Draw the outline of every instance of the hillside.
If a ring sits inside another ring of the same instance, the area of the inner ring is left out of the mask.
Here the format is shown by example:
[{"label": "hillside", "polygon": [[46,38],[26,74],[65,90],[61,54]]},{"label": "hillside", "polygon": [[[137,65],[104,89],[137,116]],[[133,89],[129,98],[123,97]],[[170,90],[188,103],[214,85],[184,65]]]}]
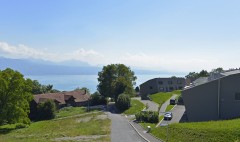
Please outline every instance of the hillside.
[{"label": "hillside", "polygon": [[98,141],[103,141],[105,142],[110,141],[110,128],[111,122],[103,112],[97,111],[90,112],[85,112],[85,108],[73,107],[73,108],[61,110],[57,115],[56,119],[43,121],[33,122],[29,127],[20,129],[15,129],[15,125],[6,125],[0,126],[0,141],[3,142],[28,142],[26,141],[33,142],[37,142],[60,141]]},{"label": "hillside", "polygon": [[[192,142],[190,141],[199,142],[223,142],[232,141],[236,142],[240,141],[240,119],[236,119],[232,120],[212,121],[206,122],[186,123],[177,123],[169,125],[168,130],[168,141],[171,142],[177,142],[175,141],[182,142]],[[141,123],[145,127],[149,125],[151,125],[153,129],[152,129],[151,133],[155,136],[163,140],[167,139],[166,135],[167,133],[167,127],[157,127],[156,129],[154,124]]]}]

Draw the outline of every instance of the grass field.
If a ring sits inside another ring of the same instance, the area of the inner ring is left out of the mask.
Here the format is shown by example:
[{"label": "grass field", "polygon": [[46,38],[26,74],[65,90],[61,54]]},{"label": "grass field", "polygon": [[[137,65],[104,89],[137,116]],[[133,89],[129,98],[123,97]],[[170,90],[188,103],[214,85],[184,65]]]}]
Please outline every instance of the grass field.
[{"label": "grass field", "polygon": [[[240,119],[234,119],[236,120],[215,121],[204,122],[190,123],[177,123],[169,125],[168,130],[169,134],[168,141],[171,142],[177,142],[175,141],[182,142],[186,142],[190,141],[199,142],[229,142],[227,141],[235,142],[239,142],[240,140]],[[148,125],[152,126],[152,130],[151,133],[157,137],[165,141],[166,137],[167,127],[159,127],[155,128],[154,126],[156,125],[153,124],[145,123],[141,123],[142,126],[146,128]]]},{"label": "grass field", "polygon": [[133,115],[142,110],[145,106],[143,103],[138,100],[132,99],[131,100],[131,107],[123,112],[125,113],[123,114],[129,115]]},{"label": "grass field", "polygon": [[28,128],[14,129],[15,125],[6,125],[0,127],[0,142],[37,142],[60,141],[105,141],[110,141],[110,126],[111,122],[103,112],[96,112],[98,111],[88,113],[84,112],[84,108],[72,108],[69,110],[63,110],[58,113],[59,118],[51,120],[35,122],[31,124]]},{"label": "grass field", "polygon": [[181,93],[181,91],[180,90],[176,90],[172,92],[162,92],[151,95],[150,96],[151,100],[154,102],[158,103],[159,105],[160,108],[164,102],[165,102],[172,97],[173,93],[174,94],[180,95]]},{"label": "grass field", "polygon": [[58,118],[70,116],[81,114],[86,113],[86,108],[84,107],[66,107],[62,109],[57,113],[56,117]]},{"label": "grass field", "polygon": [[168,105],[165,111],[166,112],[170,111],[174,106],[175,105]]}]

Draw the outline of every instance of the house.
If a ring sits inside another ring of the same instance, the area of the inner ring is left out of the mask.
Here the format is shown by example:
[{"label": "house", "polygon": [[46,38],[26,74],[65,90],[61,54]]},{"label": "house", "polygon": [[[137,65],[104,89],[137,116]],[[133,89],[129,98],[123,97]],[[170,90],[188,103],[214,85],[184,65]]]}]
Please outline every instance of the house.
[{"label": "house", "polygon": [[189,86],[185,87],[182,93],[182,97],[185,105],[187,117],[189,122],[204,121],[224,119],[229,119],[233,118],[240,117],[240,70],[229,70],[219,73],[213,73],[208,77],[200,78],[195,81]]},{"label": "house", "polygon": [[74,91],[66,92],[50,93],[47,93],[43,94],[33,95],[33,100],[30,104],[30,112],[29,116],[30,118],[34,118],[36,114],[37,110],[37,105],[40,103],[46,102],[48,100],[53,100],[57,107],[57,108],[61,108],[67,106],[84,106],[88,105],[89,99],[90,99],[90,95],[85,91],[87,90],[78,90]]},{"label": "house", "polygon": [[90,100],[90,95],[84,90],[78,90],[74,91],[66,92],[50,93],[34,95],[33,101],[37,104],[44,102],[48,100],[53,100],[59,108],[66,106],[82,106],[87,105],[89,98]]},{"label": "house", "polygon": [[176,77],[172,78],[156,78],[149,80],[144,83],[140,85],[140,91],[141,99],[148,99],[148,95],[160,92],[170,92],[176,90],[182,90],[185,85],[185,78],[179,78]]}]

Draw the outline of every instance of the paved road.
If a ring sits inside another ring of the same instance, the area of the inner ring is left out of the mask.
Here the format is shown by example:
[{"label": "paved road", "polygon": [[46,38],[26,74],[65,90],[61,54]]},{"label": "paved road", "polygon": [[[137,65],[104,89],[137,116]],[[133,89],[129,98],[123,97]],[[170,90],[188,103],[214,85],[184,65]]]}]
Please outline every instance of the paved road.
[{"label": "paved road", "polygon": [[181,120],[185,111],[185,106],[183,105],[176,105],[172,111],[171,111],[173,114],[173,118],[169,121],[168,122],[164,120],[161,122],[160,126],[163,125],[174,123],[179,123]]},{"label": "paved road", "polygon": [[129,124],[127,119],[123,116],[119,114],[115,114],[108,112],[108,116],[111,120],[111,142],[147,142],[141,137],[140,137],[130,124]]},{"label": "paved road", "polygon": [[172,97],[164,103],[162,105],[160,109],[159,116],[164,115],[165,111],[167,107],[170,103],[170,101],[171,99],[175,99],[177,96],[178,95],[173,95]]},{"label": "paved road", "polygon": [[158,104],[156,104],[156,103],[149,100],[141,100],[141,98],[139,97],[134,97],[136,98],[132,98],[138,100],[145,104],[145,105],[148,104],[149,108],[146,110],[154,111],[158,111]]}]

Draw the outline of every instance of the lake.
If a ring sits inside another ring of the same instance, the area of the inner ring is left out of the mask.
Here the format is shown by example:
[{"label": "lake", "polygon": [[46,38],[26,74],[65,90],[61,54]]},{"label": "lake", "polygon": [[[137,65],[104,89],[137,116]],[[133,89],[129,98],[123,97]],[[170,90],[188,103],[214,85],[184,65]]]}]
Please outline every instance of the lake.
[{"label": "lake", "polygon": [[[75,89],[78,87],[83,88],[81,87],[86,87],[91,91],[89,92],[93,93],[97,90],[98,80],[97,82],[98,75],[41,75],[37,76],[33,75],[35,76],[24,76],[33,80],[37,80],[42,84],[46,85],[48,84],[52,84],[54,89],[56,89],[62,91],[70,91]],[[159,77],[159,75],[137,75],[136,86],[138,86],[148,80],[154,78]],[[169,77],[169,75],[165,75],[167,76],[160,76],[163,77]]]}]

